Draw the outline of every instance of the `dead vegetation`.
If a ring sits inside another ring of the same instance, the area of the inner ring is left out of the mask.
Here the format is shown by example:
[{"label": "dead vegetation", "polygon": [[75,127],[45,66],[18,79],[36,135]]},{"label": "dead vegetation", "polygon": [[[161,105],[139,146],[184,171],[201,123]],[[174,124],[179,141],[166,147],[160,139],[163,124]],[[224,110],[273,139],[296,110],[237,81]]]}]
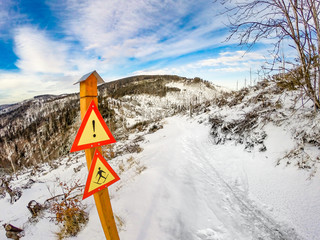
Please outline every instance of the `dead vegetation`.
[{"label": "dead vegetation", "polygon": [[[147,167],[143,164],[141,163],[139,159],[136,158],[131,155],[131,156],[125,159],[120,160],[118,163],[118,174],[120,175],[124,172],[126,172],[128,176],[133,176],[141,174],[141,173],[147,169]],[[122,188],[122,187],[125,182],[125,180],[121,182],[123,183],[118,184],[116,190],[117,191]],[[128,173],[129,172],[131,173]]]},{"label": "dead vegetation", "polygon": [[[252,87],[243,89],[237,92],[224,93],[213,102],[216,108],[208,119],[211,124],[211,133],[214,144],[223,144],[228,141],[232,141],[237,144],[242,144],[245,150],[249,151],[256,149],[259,151],[266,151],[267,147],[264,142],[268,136],[264,129],[265,126],[269,124],[279,127],[291,133],[292,138],[299,145],[289,151],[277,161],[277,165],[284,163],[287,165],[292,165],[310,172],[310,177],[315,175],[319,163],[320,154],[313,156],[305,149],[309,148],[313,148],[316,153],[320,146],[320,140],[319,113],[314,111],[311,102],[301,98],[300,92],[295,90],[295,88],[287,89],[276,81],[269,81],[265,80]],[[232,118],[229,114],[222,115],[223,111],[232,112]]]},{"label": "dead vegetation", "polygon": [[116,90],[111,94],[112,97],[117,99],[126,95],[143,94],[153,95],[155,96],[164,97],[169,92],[180,91],[180,89],[179,88],[175,88],[164,86],[168,82],[161,78],[157,79],[147,80],[139,82],[135,82],[127,85]]},{"label": "dead vegetation", "polygon": [[22,195],[22,192],[20,188],[14,188],[9,185],[11,185],[10,183],[12,179],[13,178],[8,176],[6,177],[4,176],[0,178],[0,196],[5,197],[6,193],[8,193],[10,197],[10,203],[12,204],[19,200]]},{"label": "dead vegetation", "polygon": [[53,202],[51,206],[51,212],[55,215],[54,219],[57,223],[61,225],[60,231],[56,233],[58,240],[63,239],[67,237],[76,236],[78,233],[85,225],[88,222],[89,218],[88,214],[85,211],[86,206],[82,204],[79,197],[83,194],[79,194],[78,190],[83,187],[77,182],[75,182],[70,185],[66,183],[60,182],[59,186],[60,185],[62,189],[63,194],[59,197],[54,197]]},{"label": "dead vegetation", "polygon": [[278,159],[277,163],[276,164],[277,166],[284,162],[287,166],[292,165],[297,166],[299,170],[300,169],[307,170],[309,173],[309,180],[314,177],[317,172],[319,163],[320,163],[320,155],[316,156],[312,156],[306,151],[305,150],[304,145],[299,145],[294,148],[286,153],[282,158]]},{"label": "dead vegetation", "polygon": [[211,129],[211,133],[213,140],[215,144],[224,144],[228,141],[232,140],[239,144],[244,144],[245,150],[250,151],[256,146],[258,147],[259,151],[266,151],[266,146],[264,145],[264,141],[267,135],[264,131],[260,131],[256,130],[257,126],[258,126],[259,122],[258,114],[254,111],[245,114],[240,118],[236,120],[229,121],[225,121],[222,117],[214,116],[209,119],[209,121],[212,125]]}]

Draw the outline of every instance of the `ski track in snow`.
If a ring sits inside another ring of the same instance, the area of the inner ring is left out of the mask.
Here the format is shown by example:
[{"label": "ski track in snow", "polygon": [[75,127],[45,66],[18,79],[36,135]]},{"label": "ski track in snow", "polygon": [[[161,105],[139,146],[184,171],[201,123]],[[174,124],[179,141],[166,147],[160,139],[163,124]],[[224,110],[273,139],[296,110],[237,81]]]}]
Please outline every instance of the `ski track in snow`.
[{"label": "ski track in snow", "polygon": [[[279,223],[258,207],[256,203],[249,199],[246,189],[246,175],[243,171],[243,176],[238,183],[239,187],[230,185],[219,173],[215,167],[216,159],[226,157],[219,154],[219,146],[215,146],[210,140],[209,128],[203,125],[200,132],[198,124],[194,122],[180,124],[181,118],[169,118],[170,124],[166,125],[165,135],[160,138],[161,130],[155,134],[147,136],[150,143],[145,149],[141,157],[146,163],[148,170],[140,175],[134,187],[139,194],[132,195],[129,202],[122,197],[116,200],[121,204],[135,207],[134,203],[141,201],[143,212],[135,212],[135,215],[127,218],[134,218],[135,224],[129,224],[126,230],[119,233],[122,239],[145,240],[150,239],[216,240],[223,239],[301,239],[293,229]],[[193,131],[194,124],[197,124],[197,132]],[[236,157],[231,152],[229,157]],[[129,207],[126,212],[133,211]],[[114,208],[117,209],[117,202]]]},{"label": "ski track in snow", "polygon": [[[120,176],[120,181],[109,187],[112,205],[117,222],[121,219],[122,223],[118,225],[120,239],[128,240],[271,240],[317,239],[317,225],[318,215],[311,210],[290,200],[293,205],[288,211],[278,211],[285,205],[289,198],[281,196],[272,184],[276,184],[283,179],[276,176],[283,174],[279,168],[275,168],[270,161],[262,161],[266,155],[270,156],[271,152],[259,153],[260,161],[255,160],[253,165],[254,153],[243,152],[243,146],[225,145],[214,145],[209,134],[210,126],[197,123],[196,119],[175,116],[164,120],[164,128],[145,136],[145,141],[140,145],[144,150],[139,154],[120,156],[109,162],[116,171],[117,165],[130,156],[137,161],[139,166],[145,166],[146,170],[138,173],[134,167],[129,168],[133,162],[127,163],[126,169]],[[25,227],[25,236],[21,239],[54,239],[59,227],[49,220],[48,216],[33,223],[28,223],[26,219],[31,215],[25,207],[30,199],[35,199],[41,203],[50,196],[47,188],[54,188],[57,183],[57,176],[62,181],[68,181],[73,178],[85,180],[87,175],[87,168],[83,167],[80,172],[75,173],[73,168],[81,165],[85,166],[85,160],[83,156],[76,163],[62,166],[39,177],[38,181],[31,188],[24,191],[22,197],[13,205],[9,204],[8,199],[1,199],[2,210],[0,209],[1,224],[10,222],[14,225]],[[77,236],[67,239],[104,239],[104,235],[92,196],[84,201],[90,216],[88,224]],[[260,193],[257,188],[272,192],[277,201],[285,203],[276,205],[266,206],[264,200],[254,197],[255,193]],[[304,183],[300,175],[299,182],[285,186],[295,186],[299,183],[297,190],[307,194],[318,186],[315,182]],[[300,196],[308,207],[312,201],[317,202],[318,195],[310,195],[310,199]],[[0,228],[0,240],[5,236],[3,228]],[[312,184],[312,188],[304,191],[305,184]],[[262,185],[269,177],[276,180]],[[265,165],[256,164],[256,162],[272,165],[267,170]],[[296,180],[297,171],[290,171]],[[273,207],[277,213],[269,211],[269,207]],[[259,174],[268,174],[259,180]],[[288,221],[289,217],[294,217],[295,222]],[[297,196],[297,191],[292,191],[293,196]],[[311,218],[303,218],[304,210],[306,216]],[[276,172],[272,176],[269,171]],[[290,213],[291,209],[298,213]],[[308,223],[302,224],[307,219]],[[299,236],[296,231],[304,236]],[[257,171],[256,175],[251,173]],[[275,141],[270,137],[271,142]]]}]

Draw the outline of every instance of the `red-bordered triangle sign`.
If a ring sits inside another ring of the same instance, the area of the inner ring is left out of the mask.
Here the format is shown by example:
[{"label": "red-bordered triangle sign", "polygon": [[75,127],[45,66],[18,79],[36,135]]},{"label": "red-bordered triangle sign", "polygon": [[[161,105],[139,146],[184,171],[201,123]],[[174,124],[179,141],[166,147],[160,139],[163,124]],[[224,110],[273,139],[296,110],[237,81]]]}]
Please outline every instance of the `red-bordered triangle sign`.
[{"label": "red-bordered triangle sign", "polygon": [[90,196],[99,191],[104,189],[114,183],[121,179],[119,177],[103,157],[101,153],[96,149],[90,168],[89,173],[86,184],[83,196],[83,200],[84,199]]},{"label": "red-bordered triangle sign", "polygon": [[108,128],[101,115],[98,109],[93,100],[92,100],[83,119],[71,149],[70,152],[73,152],[96,147],[113,143],[117,142]]}]

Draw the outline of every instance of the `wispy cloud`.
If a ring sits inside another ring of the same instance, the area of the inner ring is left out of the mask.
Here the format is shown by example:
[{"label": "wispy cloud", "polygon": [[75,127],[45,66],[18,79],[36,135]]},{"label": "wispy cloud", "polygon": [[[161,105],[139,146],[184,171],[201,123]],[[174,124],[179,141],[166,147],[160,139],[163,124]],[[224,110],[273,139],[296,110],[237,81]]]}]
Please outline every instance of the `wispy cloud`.
[{"label": "wispy cloud", "polygon": [[190,69],[203,69],[205,68],[211,71],[223,71],[227,72],[242,71],[247,71],[251,68],[259,68],[265,59],[264,54],[257,52],[251,52],[247,53],[244,51],[226,51],[224,52],[220,52],[217,57],[208,58],[183,65],[179,67],[170,68],[166,68],[159,70],[146,70],[136,71],[135,74],[141,73],[145,73],[152,72],[150,73],[158,72],[162,72],[168,74],[169,71],[181,72],[181,70]]},{"label": "wispy cloud", "polygon": [[47,73],[62,73],[65,71],[67,64],[67,55],[68,47],[63,43],[52,40],[48,37],[44,31],[39,31],[34,28],[30,27],[23,27],[15,30],[15,34],[14,38],[15,44],[15,52],[19,59],[16,64],[21,70],[26,72]]},{"label": "wispy cloud", "polygon": [[140,70],[133,73],[136,75],[144,75],[161,74],[174,74],[188,77],[192,78],[197,76],[207,80],[210,80],[214,83],[219,85],[226,86],[233,88],[236,86],[235,82],[250,78],[250,70],[253,78],[257,78],[256,72],[265,61],[266,60],[264,56],[263,52],[250,52],[246,53],[245,51],[225,51],[221,52],[215,57],[204,59],[181,65],[173,67],[167,67],[155,69],[148,69]]},{"label": "wispy cloud", "polygon": [[[21,96],[32,96],[30,84],[37,82],[37,90],[45,92],[51,89],[54,92],[76,89],[70,87],[73,80],[90,71],[96,69],[105,80],[136,74],[152,73],[163,74],[175,74],[189,77],[198,76],[209,80],[216,79],[217,73],[222,78],[222,73],[246,72],[250,65],[257,65],[261,59],[260,53],[251,52],[244,55],[242,51],[234,51],[234,46],[228,48],[233,42],[223,42],[228,34],[224,24],[227,20],[225,15],[216,16],[220,6],[207,0],[192,1],[182,0],[119,0],[115,1],[95,0],[67,0],[43,1],[50,6],[43,6],[43,14],[47,13],[53,22],[49,22],[50,27],[46,27],[49,20],[37,24],[38,12],[33,12],[30,16],[25,12],[15,11],[13,7],[14,0],[7,0],[5,4],[5,8],[0,5],[0,41],[2,35],[11,36],[14,47],[14,63],[18,69],[13,72],[0,71],[1,90],[12,94],[11,99]],[[3,26],[12,26],[9,31]],[[28,4],[29,12],[34,8]]]},{"label": "wispy cloud", "polygon": [[2,30],[5,25],[8,21],[7,20],[9,16],[7,15],[9,15],[8,11],[8,7],[6,6],[4,2],[1,1],[0,4],[0,29]]},{"label": "wispy cloud", "polygon": [[65,16],[65,31],[70,37],[78,40],[85,50],[91,50],[107,59],[112,59],[124,57],[132,57],[142,59],[155,59],[176,56],[198,50],[211,45],[217,44],[221,39],[215,41],[213,36],[208,37],[212,31],[216,30],[222,26],[221,20],[212,21],[212,16],[214,13],[214,4],[205,1],[189,2],[178,0],[157,1],[155,0],[134,0],[129,2],[124,0],[106,2],[102,0],[94,1],[77,1],[67,1],[68,16]]},{"label": "wispy cloud", "polygon": [[22,17],[21,14],[20,14],[13,10],[14,3],[10,0],[4,1],[0,1],[0,39],[4,39],[5,41],[9,39],[10,35],[9,33],[19,19]]},{"label": "wispy cloud", "polygon": [[238,51],[232,52],[228,51],[226,52],[221,52],[217,58],[211,58],[199,61],[195,63],[193,67],[206,67],[227,66],[237,66],[241,65],[246,64],[250,61],[258,61],[260,62],[266,58],[261,54],[257,52],[250,52],[246,53],[245,51]]},{"label": "wispy cloud", "polygon": [[[0,72],[0,81],[2,99],[1,100],[1,104],[17,102],[26,99],[30,98],[33,96],[47,93],[54,94],[69,93],[77,91],[72,84],[77,80],[77,77],[68,76],[67,80],[64,76],[55,76],[51,74],[40,74],[28,73],[24,72],[23,74],[19,73],[9,72]],[[3,93],[7,93],[4,96]],[[63,89],[63,91],[60,90]]]}]

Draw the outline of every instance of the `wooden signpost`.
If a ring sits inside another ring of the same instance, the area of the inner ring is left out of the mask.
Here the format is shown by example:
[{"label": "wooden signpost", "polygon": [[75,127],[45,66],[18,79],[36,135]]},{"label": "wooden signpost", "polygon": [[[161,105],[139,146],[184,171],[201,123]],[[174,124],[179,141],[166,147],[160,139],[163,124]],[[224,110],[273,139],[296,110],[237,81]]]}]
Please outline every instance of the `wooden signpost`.
[{"label": "wooden signpost", "polygon": [[[82,125],[81,125],[74,143],[70,152],[82,150],[85,150],[87,165],[90,174],[85,189],[84,198],[85,198],[93,194],[102,227],[107,240],[119,240],[119,237],[112,209],[107,185],[108,186],[120,179],[101,155],[101,146],[116,142],[106,125],[97,108],[98,102],[97,97],[98,93],[96,84],[104,82],[96,70],[85,75],[75,84],[80,83],[80,106]],[[93,179],[93,177],[97,177],[97,179]]]}]

